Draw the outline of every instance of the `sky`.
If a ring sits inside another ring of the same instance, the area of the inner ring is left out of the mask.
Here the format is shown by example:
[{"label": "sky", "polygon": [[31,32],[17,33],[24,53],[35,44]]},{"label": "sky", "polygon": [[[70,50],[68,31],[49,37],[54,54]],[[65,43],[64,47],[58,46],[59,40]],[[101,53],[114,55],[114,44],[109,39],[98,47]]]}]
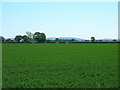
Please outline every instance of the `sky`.
[{"label": "sky", "polygon": [[6,38],[13,38],[17,35],[25,35],[27,30],[33,33],[37,32],[41,32],[45,33],[47,37],[74,37],[88,39],[92,36],[96,37],[97,39],[110,38],[118,38],[118,3],[116,2],[3,2],[2,5],[2,33],[0,33],[0,35],[4,36]]}]

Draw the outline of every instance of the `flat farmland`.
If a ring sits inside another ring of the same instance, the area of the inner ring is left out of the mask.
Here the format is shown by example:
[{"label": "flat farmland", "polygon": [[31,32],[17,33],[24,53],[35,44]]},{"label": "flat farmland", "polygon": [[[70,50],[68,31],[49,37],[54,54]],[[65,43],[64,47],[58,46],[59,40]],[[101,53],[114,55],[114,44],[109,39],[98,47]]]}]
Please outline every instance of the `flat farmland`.
[{"label": "flat farmland", "polygon": [[44,43],[46,44],[33,43],[35,44],[29,43],[30,44],[20,43],[11,43],[9,44],[3,44],[2,47],[2,70],[3,88],[114,88],[118,87],[118,44],[105,44],[101,43],[101,44],[90,43],[84,44],[86,43],[76,44],[62,44],[57,43],[53,44]]}]

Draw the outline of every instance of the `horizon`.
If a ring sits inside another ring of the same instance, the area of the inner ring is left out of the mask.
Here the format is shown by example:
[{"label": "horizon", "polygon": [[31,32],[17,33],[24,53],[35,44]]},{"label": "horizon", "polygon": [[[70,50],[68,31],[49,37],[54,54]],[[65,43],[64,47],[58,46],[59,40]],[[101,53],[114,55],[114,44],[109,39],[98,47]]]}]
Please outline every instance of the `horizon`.
[{"label": "horizon", "polygon": [[117,39],[118,37],[118,11],[117,13],[118,9],[117,2],[4,2],[2,3],[3,19],[3,30],[1,36],[3,36],[6,38],[13,38],[17,35],[26,35],[25,31],[29,31],[33,33],[38,32],[43,32],[46,34],[47,38],[50,37],[72,37],[88,39],[93,36],[97,39],[101,39],[108,38]]},{"label": "horizon", "polygon": [[[46,39],[50,39],[51,40],[56,38],[63,39],[80,39],[87,40],[91,40],[91,37],[88,39],[76,37],[46,37]],[[119,38],[94,38],[97,40],[113,40],[114,39],[119,40]],[[12,39],[13,40],[15,38],[9,38],[3,37],[6,39]]]}]

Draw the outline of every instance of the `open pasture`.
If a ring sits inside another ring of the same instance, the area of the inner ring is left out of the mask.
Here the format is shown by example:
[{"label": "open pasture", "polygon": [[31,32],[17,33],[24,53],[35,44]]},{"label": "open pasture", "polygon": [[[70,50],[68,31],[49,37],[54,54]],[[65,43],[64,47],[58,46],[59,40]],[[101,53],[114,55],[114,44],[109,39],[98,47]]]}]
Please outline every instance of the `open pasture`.
[{"label": "open pasture", "polygon": [[118,44],[94,44],[96,43],[88,44],[82,44],[84,43],[78,44],[47,44],[49,43],[43,44],[36,44],[38,43],[32,44],[28,44],[20,43],[14,44],[10,43],[12,44],[3,44],[3,50],[2,54],[3,62],[2,60],[3,69],[3,73],[2,71],[3,77],[3,88],[116,88],[118,85]]}]

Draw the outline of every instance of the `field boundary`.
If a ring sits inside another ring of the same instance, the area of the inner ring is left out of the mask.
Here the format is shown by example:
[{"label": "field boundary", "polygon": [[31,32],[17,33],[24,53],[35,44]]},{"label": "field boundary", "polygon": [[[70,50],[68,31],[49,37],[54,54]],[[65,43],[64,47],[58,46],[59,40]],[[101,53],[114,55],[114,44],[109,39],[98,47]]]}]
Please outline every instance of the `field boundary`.
[{"label": "field boundary", "polygon": [[[120,43],[120,42],[33,42],[36,43]],[[19,43],[17,42],[0,42],[1,43]],[[18,42],[21,43],[34,43],[32,42]]]}]

